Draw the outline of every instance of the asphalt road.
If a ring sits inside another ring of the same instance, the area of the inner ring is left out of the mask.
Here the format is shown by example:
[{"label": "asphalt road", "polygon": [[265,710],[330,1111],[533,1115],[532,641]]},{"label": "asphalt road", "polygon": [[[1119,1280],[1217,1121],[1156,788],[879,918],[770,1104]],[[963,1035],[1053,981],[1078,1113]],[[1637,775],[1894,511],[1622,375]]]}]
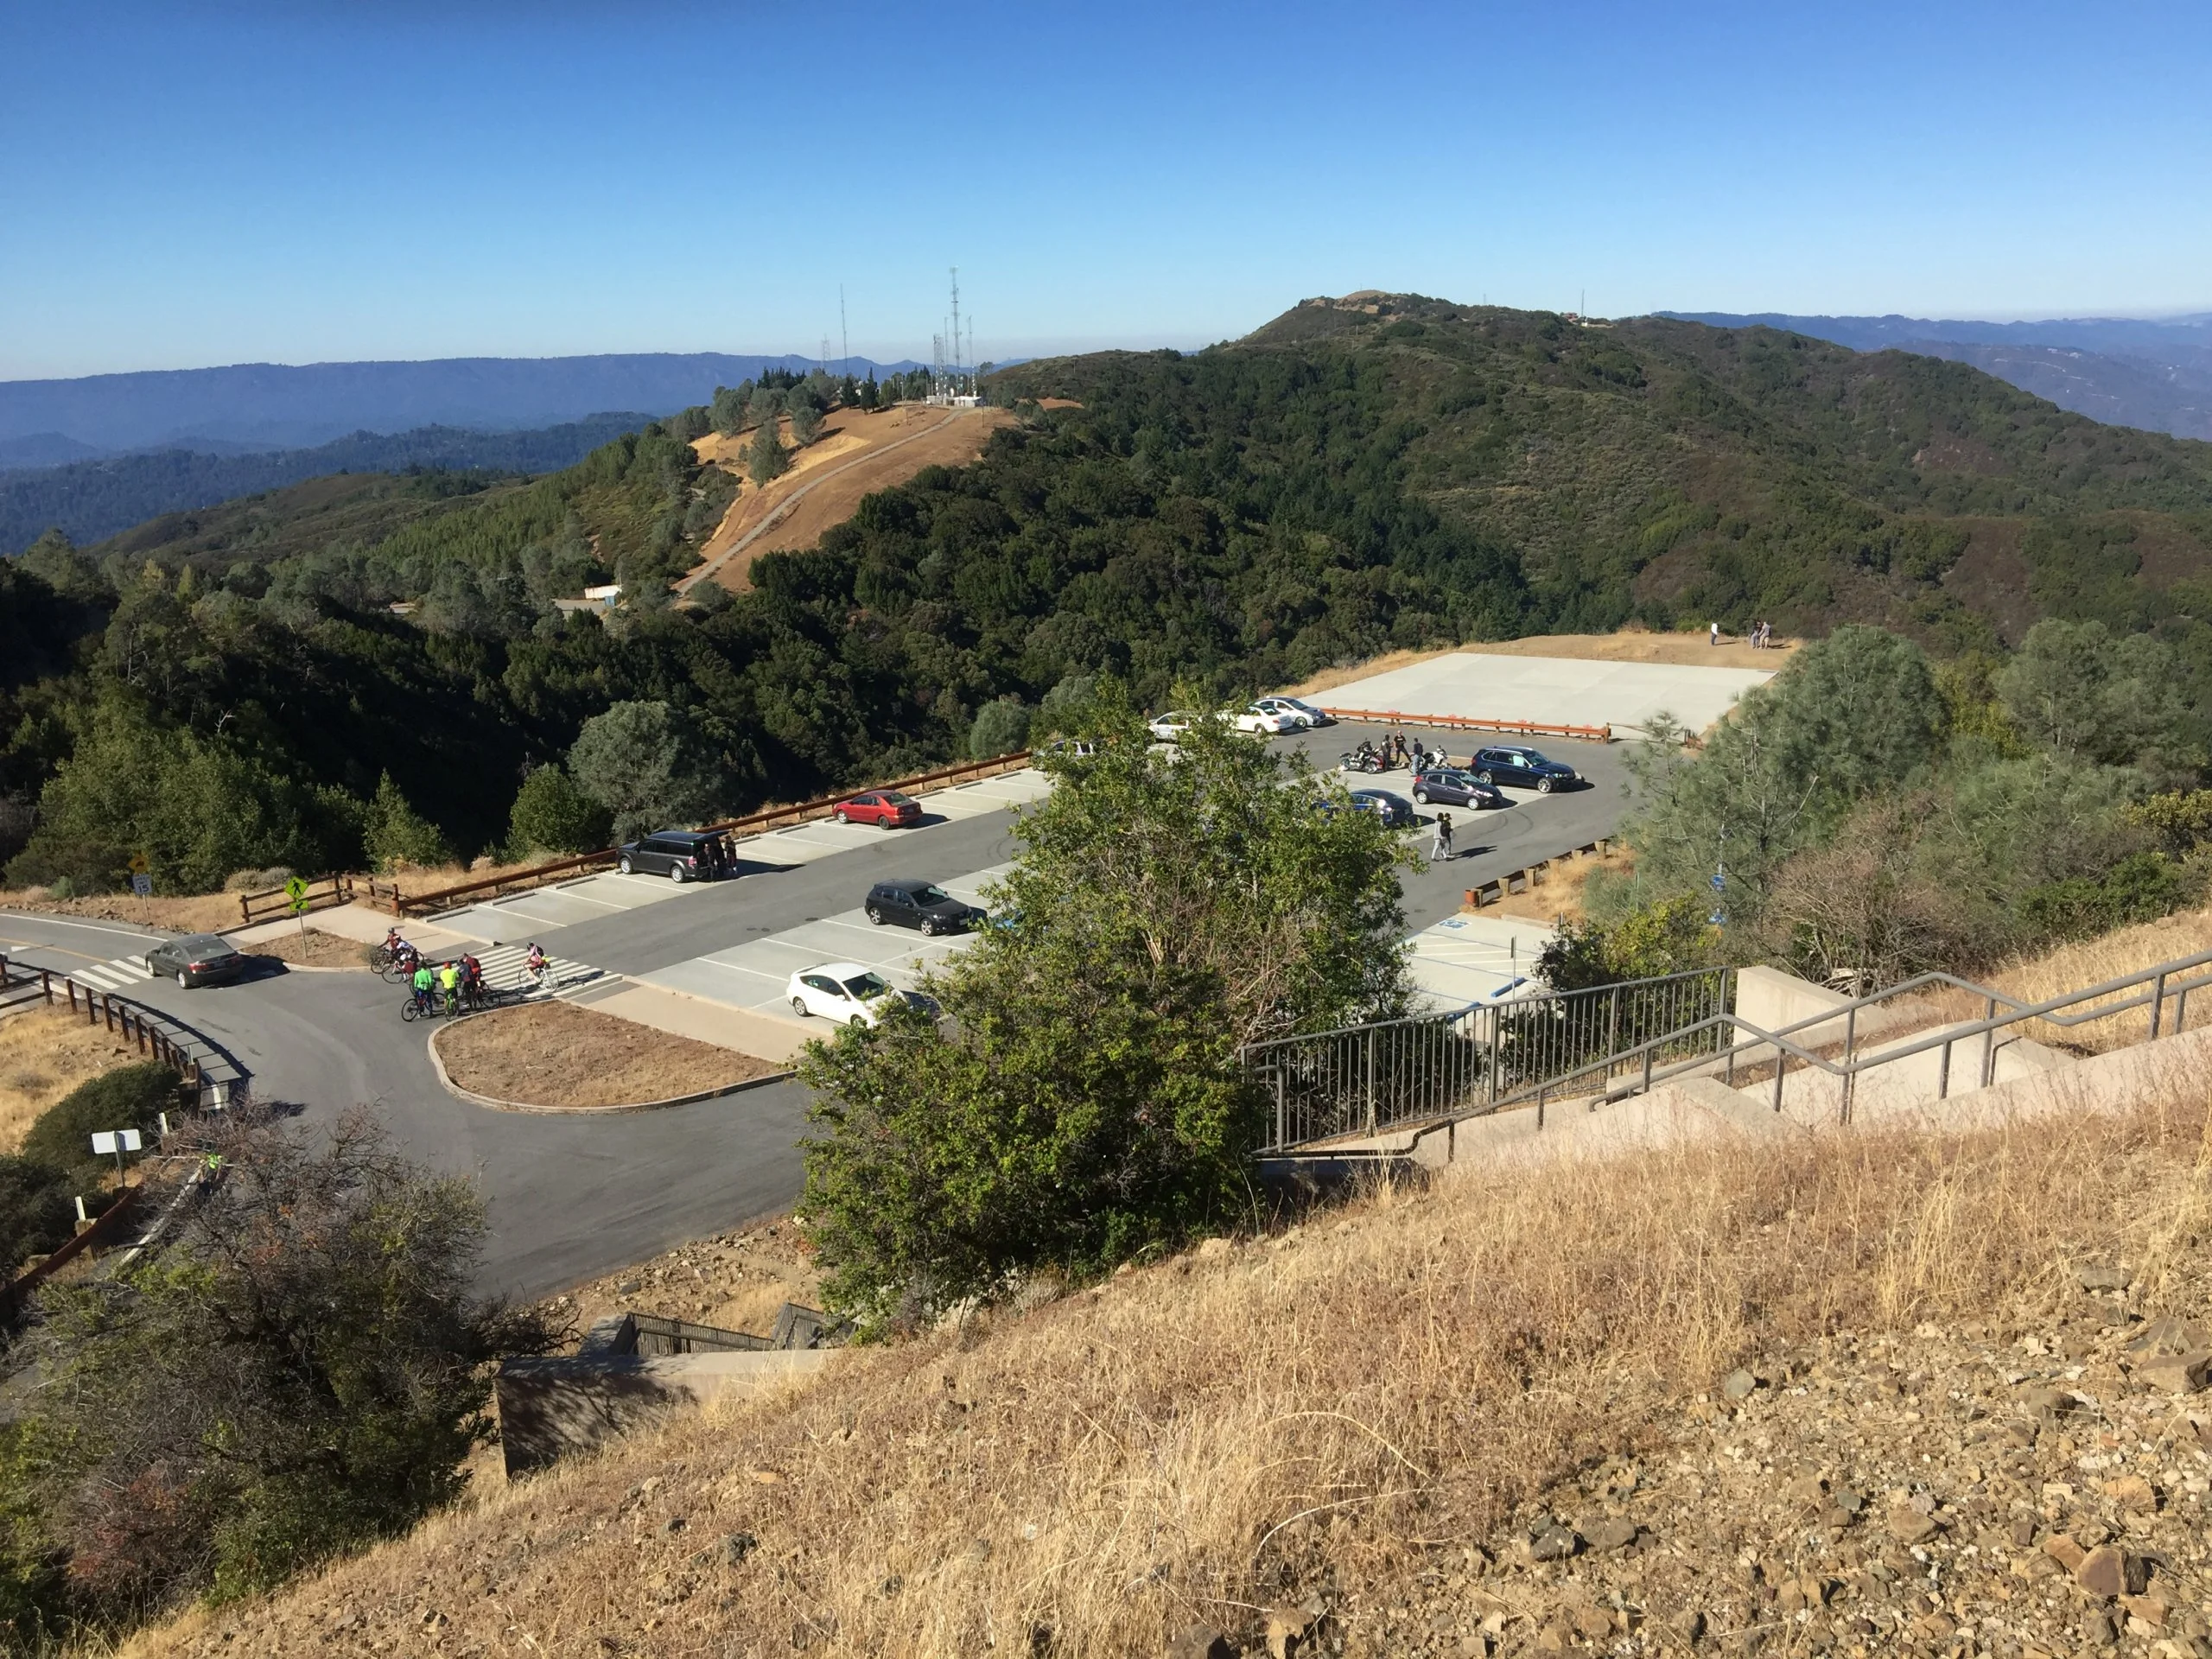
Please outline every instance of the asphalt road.
[{"label": "asphalt road", "polygon": [[[400,990],[363,973],[275,972],[251,982],[184,991],[165,980],[133,987],[130,995],[194,1027],[231,1054],[251,1076],[256,1099],[296,1104],[307,1122],[327,1122],[356,1103],[375,1108],[410,1155],[440,1171],[475,1175],[489,1201],[491,1233],[480,1276],[485,1287],[521,1295],[543,1294],[658,1253],[677,1243],[788,1205],[798,1190],[806,1091],[788,1082],[686,1107],[593,1118],[499,1113],[467,1104],[445,1092],[429,1065],[423,1028],[399,1020]],[[137,929],[0,911],[0,945],[15,963],[66,970],[139,950],[153,935]]]},{"label": "asphalt road", "polygon": [[[788,1082],[696,1105],[605,1118],[497,1113],[458,1101],[436,1083],[420,1027],[399,1021],[399,989],[363,973],[275,972],[238,985],[185,991],[163,980],[134,987],[130,995],[201,1032],[249,1072],[257,1100],[295,1103],[308,1122],[326,1122],[356,1103],[375,1108],[411,1155],[440,1170],[475,1175],[489,1200],[492,1230],[480,1278],[486,1287],[524,1296],[547,1294],[790,1204],[799,1190],[806,1091]],[[890,876],[956,879],[1014,855],[1010,812],[885,834],[881,842],[791,868],[754,867],[740,879],[540,936],[558,954],[617,972],[639,974],[855,907],[873,881]],[[1544,751],[1583,772],[1591,785],[1481,813],[1455,811],[1459,857],[1405,878],[1405,909],[1409,931],[1457,912],[1465,887],[1612,831],[1625,807],[1620,747],[1547,741]],[[118,925],[0,912],[0,946],[15,962],[65,971],[139,951],[156,934]],[[1292,740],[1327,768],[1368,729],[1339,726]],[[1351,780],[1404,789],[1404,778]],[[1427,824],[1411,834],[1425,853]]]}]

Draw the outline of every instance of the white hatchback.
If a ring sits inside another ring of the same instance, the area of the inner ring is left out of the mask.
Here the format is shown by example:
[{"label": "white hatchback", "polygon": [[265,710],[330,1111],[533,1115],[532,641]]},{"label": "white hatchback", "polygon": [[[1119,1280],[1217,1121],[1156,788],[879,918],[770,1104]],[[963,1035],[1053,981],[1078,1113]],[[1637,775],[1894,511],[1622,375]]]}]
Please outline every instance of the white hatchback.
[{"label": "white hatchback", "polygon": [[900,997],[900,994],[879,975],[858,963],[844,962],[822,964],[791,974],[786,990],[791,1007],[800,1017],[822,1016],[840,1024],[873,1026],[879,1022],[879,1007]]}]

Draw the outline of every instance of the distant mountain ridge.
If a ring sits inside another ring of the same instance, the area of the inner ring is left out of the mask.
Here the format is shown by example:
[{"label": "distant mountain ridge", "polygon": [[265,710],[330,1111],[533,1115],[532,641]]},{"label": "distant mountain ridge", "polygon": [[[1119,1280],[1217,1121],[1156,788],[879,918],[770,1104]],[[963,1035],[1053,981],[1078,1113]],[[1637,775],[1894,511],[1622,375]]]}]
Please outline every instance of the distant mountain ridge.
[{"label": "distant mountain ridge", "polygon": [[1895,349],[1964,362],[2076,413],[2106,423],[2212,441],[2212,312],[2162,319],[2075,318],[2012,322],[1923,319],[1891,315],[1878,317],[1669,312],[1656,315],[1723,327],[1770,327],[1868,352]]},{"label": "distant mountain ridge", "polygon": [[[29,453],[67,461],[71,442],[106,453],[159,446],[193,448],[207,442],[279,449],[319,445],[360,431],[386,434],[442,426],[496,431],[546,428],[613,409],[668,412],[709,401],[717,385],[734,385],[772,367],[803,372],[817,365],[813,358],[698,353],[612,354],[539,359],[481,358],[288,365],[268,364],[111,374],[67,379],[0,381],[0,456],[14,441],[38,441]],[[855,357],[849,368],[861,376],[920,367],[910,359],[887,365]]]},{"label": "distant mountain ridge", "polygon": [[80,546],[162,515],[188,512],[330,474],[382,474],[420,468],[536,474],[570,467],[595,448],[647,425],[655,416],[636,412],[601,412],[579,421],[531,431],[484,433],[438,425],[386,436],[365,431],[315,448],[219,456],[179,449],[111,457],[0,475],[0,556],[20,553],[49,528],[58,528]]}]

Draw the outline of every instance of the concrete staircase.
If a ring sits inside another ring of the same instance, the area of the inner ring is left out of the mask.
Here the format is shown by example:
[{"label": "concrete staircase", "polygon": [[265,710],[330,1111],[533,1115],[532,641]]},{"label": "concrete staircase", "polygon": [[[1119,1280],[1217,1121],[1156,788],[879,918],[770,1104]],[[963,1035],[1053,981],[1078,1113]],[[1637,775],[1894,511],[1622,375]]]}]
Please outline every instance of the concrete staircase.
[{"label": "concrete staircase", "polygon": [[[2024,1036],[2024,1027],[2039,1017],[2060,1027],[2108,1013],[2114,986],[2085,988],[2041,1016],[2016,1004],[1980,1019],[1945,1020],[1924,1000],[1853,999],[1771,969],[1742,970],[1734,1018],[1744,1030],[1728,1052],[1653,1085],[1548,1101],[1541,1107],[1466,1116],[1331,1150],[1433,1168],[1466,1164],[1504,1167],[1566,1157],[1600,1157],[1732,1136],[1772,1139],[1897,1126],[1952,1128],[2028,1120],[2050,1112],[2121,1111],[2167,1095],[2202,1096],[2212,1086],[2212,1028],[2176,1032],[2176,995],[2212,982],[2206,962],[2193,958],[2134,976],[2150,989],[2135,1004],[2154,1001],[2164,1018],[2161,1035],[2086,1058]],[[1788,1039],[1778,1106],[1775,1043],[1749,1034],[1754,1029]],[[1843,1075],[1796,1058],[1800,1051],[1839,1064]],[[2103,996],[2093,1014],[2087,999]]]}]

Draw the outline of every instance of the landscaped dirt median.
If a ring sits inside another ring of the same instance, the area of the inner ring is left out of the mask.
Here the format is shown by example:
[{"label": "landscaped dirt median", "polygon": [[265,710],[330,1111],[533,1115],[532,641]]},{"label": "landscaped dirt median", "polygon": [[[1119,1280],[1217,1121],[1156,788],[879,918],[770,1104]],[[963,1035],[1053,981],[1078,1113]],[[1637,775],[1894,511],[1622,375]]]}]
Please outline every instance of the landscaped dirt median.
[{"label": "landscaped dirt median", "polygon": [[551,1109],[590,1109],[657,1102],[710,1092],[773,1074],[779,1069],[758,1058],[554,1000],[498,1010],[457,1022],[436,1033],[437,1055],[454,1086],[492,1100]]},{"label": "landscaped dirt median", "polygon": [[303,932],[296,929],[264,940],[249,947],[249,954],[270,957],[297,966],[367,969],[372,947],[309,925]]}]

